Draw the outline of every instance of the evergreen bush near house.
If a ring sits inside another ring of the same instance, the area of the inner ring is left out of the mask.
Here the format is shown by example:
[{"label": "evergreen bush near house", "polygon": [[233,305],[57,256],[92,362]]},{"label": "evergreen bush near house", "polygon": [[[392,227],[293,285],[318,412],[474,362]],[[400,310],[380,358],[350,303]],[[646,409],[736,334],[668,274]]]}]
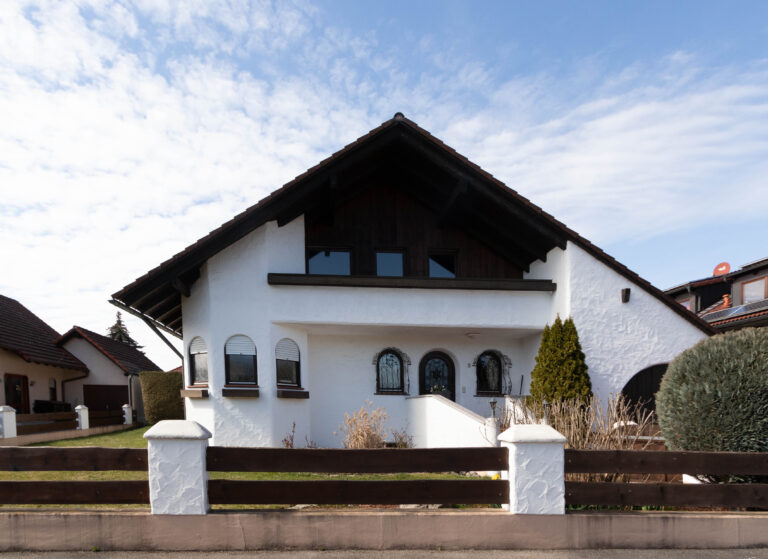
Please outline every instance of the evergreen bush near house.
[{"label": "evergreen bush near house", "polygon": [[184,419],[184,407],[180,392],[182,388],[182,372],[145,371],[139,374],[146,420],[151,425],[165,419]]},{"label": "evergreen bush near house", "polygon": [[768,452],[768,328],[747,328],[711,337],[702,341],[678,356],[671,362],[662,380],[660,389],[656,396],[656,409],[663,437],[671,450]]},{"label": "evergreen bush near house", "polygon": [[587,403],[592,396],[592,389],[587,367],[574,322],[570,317],[563,322],[558,315],[551,327],[547,325],[544,330],[540,347],[536,359],[536,364],[531,374],[530,397],[535,402],[554,402],[577,399]]}]

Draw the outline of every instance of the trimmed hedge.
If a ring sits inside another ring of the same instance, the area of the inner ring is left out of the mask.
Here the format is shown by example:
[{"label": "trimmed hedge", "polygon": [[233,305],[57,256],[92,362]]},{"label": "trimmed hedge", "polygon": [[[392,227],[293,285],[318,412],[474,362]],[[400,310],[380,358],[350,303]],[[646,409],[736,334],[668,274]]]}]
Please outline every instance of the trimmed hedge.
[{"label": "trimmed hedge", "polygon": [[768,328],[747,328],[711,337],[698,343],[675,358],[670,364],[662,380],[660,389],[656,396],[656,406],[659,423],[668,447],[673,450],[768,452]]},{"label": "trimmed hedge", "polygon": [[184,407],[180,392],[183,386],[181,372],[144,371],[139,374],[146,420],[150,425],[166,419],[184,419]]},{"label": "trimmed hedge", "polygon": [[545,326],[540,347],[536,358],[536,364],[531,374],[530,396],[533,401],[553,403],[557,401],[575,399],[587,402],[592,398],[592,388],[587,366],[573,319],[569,317],[563,322],[558,315],[552,326]]}]

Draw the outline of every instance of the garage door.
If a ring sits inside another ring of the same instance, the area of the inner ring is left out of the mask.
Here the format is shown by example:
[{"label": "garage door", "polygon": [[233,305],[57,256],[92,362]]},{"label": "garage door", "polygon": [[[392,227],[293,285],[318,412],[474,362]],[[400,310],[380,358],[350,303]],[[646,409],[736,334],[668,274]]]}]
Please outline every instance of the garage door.
[{"label": "garage door", "polygon": [[84,403],[90,410],[118,410],[122,408],[122,405],[129,402],[127,385],[83,385]]}]

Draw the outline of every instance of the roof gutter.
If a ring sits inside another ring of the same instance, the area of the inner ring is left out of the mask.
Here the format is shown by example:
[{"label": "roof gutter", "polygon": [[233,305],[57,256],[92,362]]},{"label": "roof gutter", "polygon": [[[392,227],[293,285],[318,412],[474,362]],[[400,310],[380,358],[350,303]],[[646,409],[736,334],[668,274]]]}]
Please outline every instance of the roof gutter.
[{"label": "roof gutter", "polygon": [[[139,311],[128,306],[115,299],[111,299],[109,302],[115,306],[139,318],[165,343],[179,358],[183,360],[183,356],[159,330],[154,320]],[[167,332],[180,339],[179,335],[163,325],[159,325]]]}]

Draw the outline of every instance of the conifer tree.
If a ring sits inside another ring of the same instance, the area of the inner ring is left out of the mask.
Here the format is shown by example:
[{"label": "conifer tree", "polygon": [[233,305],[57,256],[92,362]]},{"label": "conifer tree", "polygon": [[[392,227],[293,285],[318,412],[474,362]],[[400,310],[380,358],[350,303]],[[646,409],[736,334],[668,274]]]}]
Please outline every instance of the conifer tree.
[{"label": "conifer tree", "polygon": [[118,310],[116,317],[116,322],[108,330],[108,335],[111,339],[122,342],[134,348],[139,349],[143,348],[131,337],[127,328],[122,319],[120,312]]},{"label": "conifer tree", "polygon": [[570,317],[563,322],[558,315],[552,326],[547,325],[543,333],[540,347],[536,359],[536,364],[531,374],[530,394],[532,399],[539,402],[552,402],[567,399],[589,400],[593,394],[587,367],[574,322]]}]

